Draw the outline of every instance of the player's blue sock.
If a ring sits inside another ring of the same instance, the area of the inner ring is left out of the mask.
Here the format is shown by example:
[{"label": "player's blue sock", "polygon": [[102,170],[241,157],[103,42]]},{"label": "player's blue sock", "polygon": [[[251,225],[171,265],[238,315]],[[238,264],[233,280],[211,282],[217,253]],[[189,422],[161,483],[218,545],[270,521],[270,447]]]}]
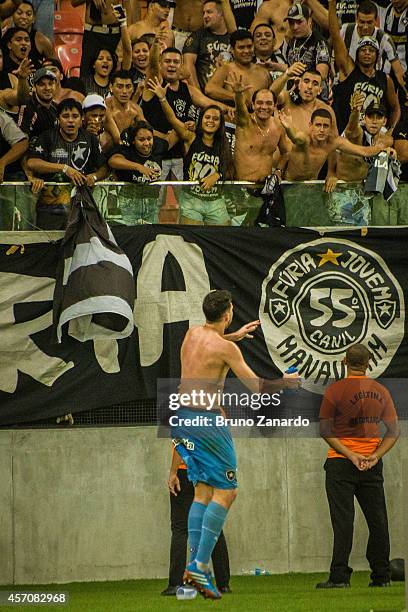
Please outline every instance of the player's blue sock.
[{"label": "player's blue sock", "polygon": [[218,503],[211,501],[207,507],[204,516],[202,526],[201,537],[196,558],[197,564],[209,565],[211,555],[223,527],[228,511]]},{"label": "player's blue sock", "polygon": [[201,536],[203,519],[207,506],[199,502],[193,501],[192,505],[191,505],[188,517],[188,529],[189,557],[189,561],[192,562],[196,557],[197,552]]}]

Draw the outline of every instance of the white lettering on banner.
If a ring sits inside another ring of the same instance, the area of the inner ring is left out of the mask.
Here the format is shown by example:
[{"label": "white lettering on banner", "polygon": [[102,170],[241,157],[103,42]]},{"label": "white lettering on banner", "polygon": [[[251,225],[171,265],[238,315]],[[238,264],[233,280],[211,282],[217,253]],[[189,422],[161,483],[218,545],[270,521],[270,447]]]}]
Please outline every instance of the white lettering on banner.
[{"label": "white lettering on banner", "polygon": [[[187,320],[191,326],[204,323],[204,316],[202,310],[202,303],[205,296],[210,290],[210,285],[202,250],[197,244],[186,242],[182,236],[158,235],[155,240],[145,245],[143,252],[142,263],[137,276],[137,297],[135,301],[134,314],[135,325],[138,329],[140,358],[141,365],[145,367],[152,365],[160,358],[163,350],[163,329],[165,324]],[[180,267],[183,275],[185,287],[185,291],[161,291],[162,279],[167,254],[173,255]]]},{"label": "white lettering on banner", "polygon": [[16,392],[19,371],[30,376],[44,385],[51,386],[57,379],[74,366],[73,362],[66,362],[59,358],[48,355],[38,347],[30,337],[30,335],[43,331],[52,325],[52,310],[36,318],[19,323],[15,321],[14,305],[37,302],[52,301],[54,292],[55,280],[47,277],[36,277],[11,273],[0,272],[0,327],[1,331],[0,350],[0,390],[9,393]]},{"label": "white lettering on banner", "polygon": [[405,305],[401,287],[383,259],[376,253],[349,240],[330,238],[321,238],[288,250],[273,264],[263,284],[259,316],[269,352],[274,363],[283,371],[294,365],[305,380],[304,388],[319,393],[330,378],[336,379],[345,375],[345,368],[341,361],[347,348],[353,344],[363,342],[372,352],[370,376],[379,377],[390,363],[404,337]]}]

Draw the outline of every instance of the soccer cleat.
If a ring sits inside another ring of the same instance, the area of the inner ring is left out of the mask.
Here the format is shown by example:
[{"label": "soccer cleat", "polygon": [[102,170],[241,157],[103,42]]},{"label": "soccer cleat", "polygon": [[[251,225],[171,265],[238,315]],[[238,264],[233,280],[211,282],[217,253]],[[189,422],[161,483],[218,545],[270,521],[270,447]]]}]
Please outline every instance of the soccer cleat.
[{"label": "soccer cleat", "polygon": [[183,582],[193,586],[204,598],[213,599],[221,599],[221,594],[211,582],[211,572],[206,573],[198,569],[197,566],[196,561],[193,561],[188,564],[183,577]]},{"label": "soccer cleat", "polygon": [[390,581],[371,581],[368,586],[371,587],[390,587],[391,585]]}]

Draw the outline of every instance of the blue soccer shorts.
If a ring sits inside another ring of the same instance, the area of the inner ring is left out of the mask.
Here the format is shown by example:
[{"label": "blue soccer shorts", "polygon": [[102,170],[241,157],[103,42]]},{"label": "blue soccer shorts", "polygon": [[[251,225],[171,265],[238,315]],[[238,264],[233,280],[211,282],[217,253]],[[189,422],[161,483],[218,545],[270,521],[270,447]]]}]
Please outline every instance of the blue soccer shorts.
[{"label": "blue soccer shorts", "polygon": [[[216,423],[217,416],[222,416],[219,410],[210,411],[185,408],[180,408],[173,416],[172,420],[178,423],[172,426],[171,431],[174,446],[186,465],[188,478],[195,486],[199,482],[203,482],[217,489],[233,489],[237,487],[236,471],[237,467],[235,451],[231,434],[227,425]],[[200,422],[196,425],[184,424],[185,419],[195,419]]]}]

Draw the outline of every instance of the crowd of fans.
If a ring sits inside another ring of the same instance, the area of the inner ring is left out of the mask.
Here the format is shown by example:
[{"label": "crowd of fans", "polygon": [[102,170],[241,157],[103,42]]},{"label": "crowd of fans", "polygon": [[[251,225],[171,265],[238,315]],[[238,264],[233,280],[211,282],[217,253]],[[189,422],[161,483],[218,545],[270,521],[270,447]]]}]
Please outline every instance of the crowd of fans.
[{"label": "crowd of fans", "polygon": [[[93,187],[98,181],[111,179],[128,183],[118,192],[122,218],[129,223],[136,222],[135,205],[143,202],[146,222],[157,223],[166,198],[163,189],[147,185],[152,181],[172,179],[197,182],[192,186],[176,191],[177,222],[192,224],[223,225],[231,222],[223,182],[230,179],[264,184],[268,177],[295,182],[323,179],[329,207],[338,211],[357,194],[360,210],[364,209],[363,185],[369,183],[376,195],[369,205],[376,224],[388,223],[387,198],[397,190],[398,178],[408,180],[408,133],[407,94],[408,0],[302,0],[264,0],[261,5],[255,0],[151,0],[141,16],[137,0],[71,0],[73,9],[85,3],[85,18],[79,78],[66,75],[49,36],[36,28],[36,11],[30,0],[2,0],[0,14],[3,21],[0,80],[0,181],[30,181],[35,198],[36,226],[47,229],[62,229],[66,223],[70,192],[54,184],[66,182]],[[260,208],[256,190],[246,189],[243,197],[248,207]],[[352,191],[335,189],[339,180],[354,184]],[[401,198],[398,222],[408,222]]]}]

